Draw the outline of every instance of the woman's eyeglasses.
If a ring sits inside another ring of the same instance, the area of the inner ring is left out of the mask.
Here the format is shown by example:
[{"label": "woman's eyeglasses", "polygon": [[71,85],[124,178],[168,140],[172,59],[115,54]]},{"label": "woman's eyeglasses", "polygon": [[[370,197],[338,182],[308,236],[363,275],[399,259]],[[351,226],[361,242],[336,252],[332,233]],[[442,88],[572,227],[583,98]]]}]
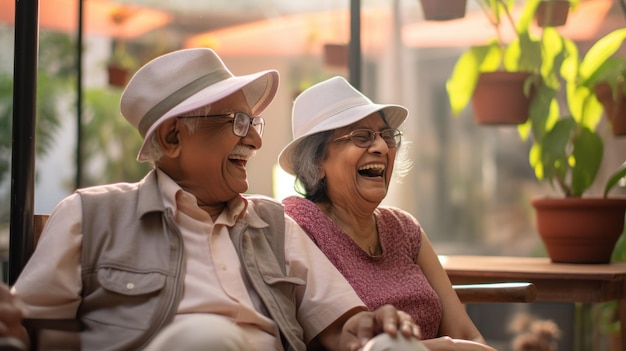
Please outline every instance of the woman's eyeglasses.
[{"label": "woman's eyeglasses", "polygon": [[398,146],[401,142],[402,132],[397,129],[387,129],[380,131],[376,132],[368,129],[358,129],[353,131],[346,135],[337,138],[332,141],[341,141],[348,140],[353,142],[357,147],[366,148],[370,147],[375,141],[376,135],[380,135],[385,142],[389,148],[394,148]]},{"label": "woman's eyeglasses", "polygon": [[179,118],[213,118],[226,117],[231,118],[230,123],[233,123],[233,127],[232,130],[233,134],[239,137],[246,137],[249,131],[249,127],[252,126],[257,132],[261,137],[264,129],[265,122],[263,118],[259,116],[255,117],[251,117],[247,114],[243,112],[236,112],[234,113],[229,113],[212,115],[198,116],[179,116]]}]

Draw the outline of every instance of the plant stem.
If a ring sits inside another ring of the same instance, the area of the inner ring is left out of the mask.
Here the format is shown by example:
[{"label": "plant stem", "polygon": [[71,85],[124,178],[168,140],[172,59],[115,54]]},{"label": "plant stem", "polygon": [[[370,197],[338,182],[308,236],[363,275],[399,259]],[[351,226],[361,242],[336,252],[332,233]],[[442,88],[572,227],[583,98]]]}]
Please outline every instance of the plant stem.
[{"label": "plant stem", "polygon": [[500,69],[504,69],[505,44],[500,25],[501,25],[500,8],[501,7],[516,36],[519,36],[516,29],[515,22],[511,14],[511,12],[504,0],[495,0],[495,2],[487,2],[490,0],[479,0],[478,2],[486,17],[495,30],[501,58],[500,63]]}]

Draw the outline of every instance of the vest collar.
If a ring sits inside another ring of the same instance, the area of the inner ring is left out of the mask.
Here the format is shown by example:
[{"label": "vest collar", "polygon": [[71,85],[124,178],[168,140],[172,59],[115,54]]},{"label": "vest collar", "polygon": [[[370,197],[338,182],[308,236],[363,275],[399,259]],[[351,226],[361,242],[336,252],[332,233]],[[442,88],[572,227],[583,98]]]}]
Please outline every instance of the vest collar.
[{"label": "vest collar", "polygon": [[158,187],[158,183],[156,169],[152,169],[138,184],[138,211],[141,218],[146,214],[154,212],[165,212],[165,206]]}]

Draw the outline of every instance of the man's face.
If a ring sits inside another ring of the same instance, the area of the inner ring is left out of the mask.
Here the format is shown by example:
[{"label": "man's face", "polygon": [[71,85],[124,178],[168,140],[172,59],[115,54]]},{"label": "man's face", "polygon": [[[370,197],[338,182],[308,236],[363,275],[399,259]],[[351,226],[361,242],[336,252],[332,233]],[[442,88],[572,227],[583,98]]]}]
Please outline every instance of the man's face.
[{"label": "man's face", "polygon": [[[200,205],[216,203],[228,201],[238,194],[245,192],[248,188],[246,165],[247,161],[262,144],[262,138],[255,129],[250,127],[248,133],[245,137],[239,137],[233,134],[232,130],[233,126],[232,119],[227,117],[200,118],[194,131],[190,132],[180,120],[177,121],[179,151],[174,164],[177,183],[182,187],[196,196]],[[217,102],[213,103],[209,115],[216,115],[237,112],[252,113],[243,93],[240,91]]]}]

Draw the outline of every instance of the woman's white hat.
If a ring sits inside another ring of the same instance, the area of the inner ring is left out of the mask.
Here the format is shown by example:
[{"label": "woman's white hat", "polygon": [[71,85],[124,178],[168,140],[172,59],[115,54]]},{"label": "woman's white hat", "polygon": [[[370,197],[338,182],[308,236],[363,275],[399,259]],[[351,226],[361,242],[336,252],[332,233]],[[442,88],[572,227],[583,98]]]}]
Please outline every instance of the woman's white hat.
[{"label": "woman's white hat", "polygon": [[274,70],[267,70],[248,75],[236,76],[231,73],[220,58],[213,50],[206,48],[195,48],[175,51],[153,59],[137,71],[126,87],[122,95],[120,105],[121,113],[140,133],[144,141],[137,157],[140,162],[146,161],[145,153],[146,141],[149,137],[165,120],[216,102],[242,89],[254,116],[261,113],[273,99],[277,91],[279,82],[278,72]]},{"label": "woman's white hat", "polygon": [[306,137],[320,132],[332,130],[347,126],[363,119],[375,112],[383,111],[386,120],[392,128],[399,128],[408,115],[408,111],[404,106],[389,104],[377,104],[351,86],[343,77],[337,76],[312,86],[300,94],[295,100],[292,113],[292,129],[293,139],[281,152],[279,156],[279,165],[286,172],[293,175],[293,151],[300,142]]}]

